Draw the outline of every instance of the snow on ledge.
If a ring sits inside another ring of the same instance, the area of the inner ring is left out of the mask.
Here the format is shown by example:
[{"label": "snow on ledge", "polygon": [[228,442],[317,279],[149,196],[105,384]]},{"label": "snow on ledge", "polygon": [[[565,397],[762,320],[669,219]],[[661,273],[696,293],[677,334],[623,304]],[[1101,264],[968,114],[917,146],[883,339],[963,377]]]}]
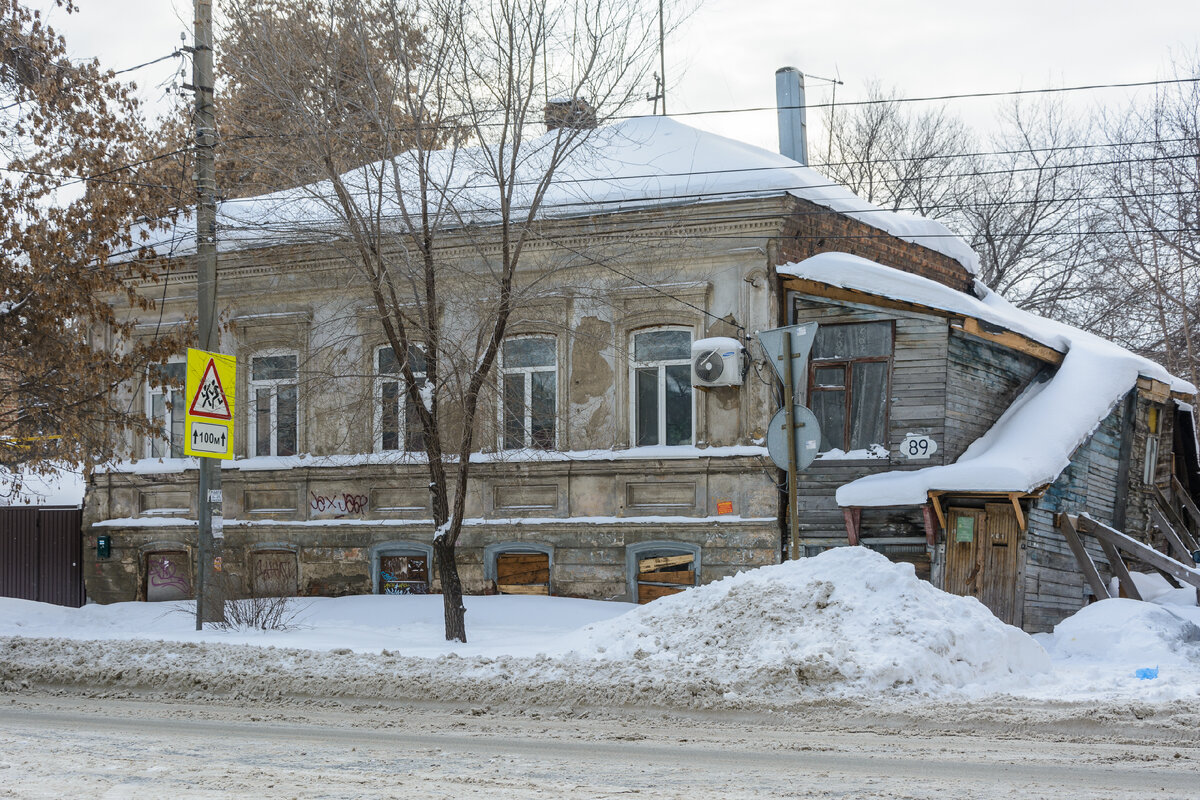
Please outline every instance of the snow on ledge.
[{"label": "snow on ledge", "polygon": [[[483,464],[588,461],[667,460],[707,458],[768,457],[767,448],[755,445],[703,447],[685,446],[650,446],[613,450],[552,451],[530,449],[471,454],[471,463]],[[222,470],[250,471],[286,470],[304,467],[313,468],[340,468],[375,465],[426,464],[425,453],[390,451],[370,454],[271,456],[240,458],[222,462]],[[161,458],[116,462],[97,468],[97,472],[137,474],[166,474],[198,469],[198,458]],[[447,464],[455,460],[447,456]]]},{"label": "snow on ledge", "polygon": [[[463,520],[464,527],[487,526],[587,525],[706,524],[777,523],[777,517],[745,517],[738,515],[722,515],[698,517],[667,515],[663,516],[634,516],[626,517],[604,516],[501,518],[467,518]],[[224,518],[225,527],[249,527],[272,526],[295,527],[331,527],[364,526],[372,527],[417,526],[433,527],[433,519],[375,519],[345,518],[306,520],[288,520]],[[102,520],[93,523],[91,527],[134,528],[185,527],[199,525],[196,520],[183,517],[127,517]]]},{"label": "snow on ledge", "polygon": [[919,505],[927,501],[929,490],[1027,492],[1054,481],[1068,465],[1071,457],[1142,375],[1169,384],[1172,390],[1194,395],[1196,387],[1168,373],[1163,367],[1092,334],[1018,309],[977,282],[978,299],[930,280],[843,253],[823,253],[800,263],[778,267],[779,273],[882,296],[981,319],[1022,334],[1066,354],[1052,378],[1030,384],[985,434],[971,444],[955,463],[908,471],[892,471],[863,477],[839,487],[836,496],[838,505],[871,507]]}]

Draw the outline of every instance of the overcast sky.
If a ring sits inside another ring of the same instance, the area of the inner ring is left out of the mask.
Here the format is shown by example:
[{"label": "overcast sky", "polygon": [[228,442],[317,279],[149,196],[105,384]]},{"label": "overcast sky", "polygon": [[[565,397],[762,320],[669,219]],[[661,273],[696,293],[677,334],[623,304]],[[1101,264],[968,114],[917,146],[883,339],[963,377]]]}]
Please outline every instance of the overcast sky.
[{"label": "overcast sky", "polygon": [[[1200,45],[1200,3],[1196,0],[1009,0],[1000,4],[952,0],[810,2],[805,0],[702,0],[697,12],[667,42],[668,110],[673,113],[770,106],[774,103],[774,71],[787,64],[815,76],[842,78],[837,101],[861,99],[865,82],[874,77],[910,96],[921,96],[1152,80],[1165,76],[1171,56],[1192,56]],[[68,17],[60,11],[51,12],[76,57],[96,56],[113,69],[131,66],[167,54],[180,45],[180,32],[190,33],[192,0],[76,0],[82,11]],[[773,149],[777,143],[773,112],[686,116],[688,123]],[[169,62],[132,73],[152,101],[160,100],[178,62]],[[1000,99],[951,101],[947,107],[979,128],[993,120]],[[1076,108],[1096,103],[1119,104],[1130,95],[1130,90],[1074,93]],[[808,103],[829,102],[829,84],[810,78]],[[49,0],[30,0],[34,6],[49,7]]]}]

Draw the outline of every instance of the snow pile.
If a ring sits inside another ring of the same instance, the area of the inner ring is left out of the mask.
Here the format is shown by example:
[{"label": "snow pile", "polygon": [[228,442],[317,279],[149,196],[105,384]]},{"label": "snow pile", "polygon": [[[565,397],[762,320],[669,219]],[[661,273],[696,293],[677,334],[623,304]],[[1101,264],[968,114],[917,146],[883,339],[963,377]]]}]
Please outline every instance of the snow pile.
[{"label": "snow pile", "polygon": [[1195,386],[1175,377],[1159,365],[1092,334],[1022,311],[977,281],[976,298],[930,280],[844,253],[823,253],[799,263],[778,267],[779,273],[900,300],[979,319],[1023,335],[1066,354],[1051,380],[1032,383],[984,435],[970,445],[955,463],[916,470],[881,473],[860,478],[839,488],[836,497],[840,506],[891,506],[923,504],[930,490],[1028,491],[1054,481],[1070,462],[1071,455],[1081,446],[1141,375],[1169,384],[1174,391],[1195,393]]},{"label": "snow pile", "polygon": [[977,685],[1022,683],[1051,666],[1046,652],[1028,634],[1002,623],[975,599],[948,595],[916,577],[912,565],[894,563],[865,547],[834,548],[818,556],[754,570],[663,599],[584,630],[574,650],[585,657],[635,663],[673,675],[703,673],[739,692],[787,695],[809,690],[848,694],[872,694],[899,689],[935,693]]},{"label": "snow pile", "polygon": [[1163,606],[1121,598],[1110,598],[1091,604],[1057,625],[1048,646],[1055,659],[1080,659],[1129,665],[1130,668],[1164,666],[1200,666],[1200,627]]},{"label": "snow pile", "polygon": [[[716,202],[787,193],[860,220],[864,223],[957,260],[970,274],[978,273],[978,255],[941,223],[912,215],[891,212],[865,202],[844,187],[778,153],[703,131],[659,115],[624,120],[599,128],[562,161],[544,198],[542,216],[565,218],[657,207]],[[336,236],[338,226],[331,208],[335,195],[328,181],[257,197],[229,200],[218,211],[222,250],[233,250]],[[495,184],[488,177],[491,162],[500,156],[477,147],[431,154],[427,167],[447,206],[437,215],[451,225],[496,223],[499,218]],[[403,184],[387,186],[393,172],[381,163],[370,164],[341,176],[346,186],[365,203],[379,203],[385,217],[399,218],[398,196],[414,196],[417,153],[402,153],[395,158]],[[562,157],[556,150],[558,133],[549,133],[525,142],[515,170],[516,208],[527,207],[550,161]],[[149,246],[178,255],[190,253],[195,244],[170,228],[147,232]],[[381,179],[384,183],[382,200],[370,191]]]}]

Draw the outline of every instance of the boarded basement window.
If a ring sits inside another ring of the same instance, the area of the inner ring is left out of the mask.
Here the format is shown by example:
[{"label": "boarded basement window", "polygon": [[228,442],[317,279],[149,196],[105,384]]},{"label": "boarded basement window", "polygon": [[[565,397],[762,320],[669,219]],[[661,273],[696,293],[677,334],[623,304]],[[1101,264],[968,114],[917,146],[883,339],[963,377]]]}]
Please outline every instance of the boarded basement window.
[{"label": "boarded basement window", "polygon": [[406,554],[402,555],[381,555],[379,561],[379,580],[378,593],[383,594],[395,595],[416,594],[427,594],[429,590],[429,558],[423,554]]},{"label": "boarded basement window", "polygon": [[661,597],[678,593],[688,587],[696,584],[695,553],[667,548],[663,548],[639,553],[637,583],[637,603],[644,604]]},{"label": "boarded basement window", "polygon": [[146,601],[170,601],[192,598],[192,572],[188,553],[181,551],[158,551],[146,555],[147,580],[146,587]]},{"label": "boarded basement window", "polygon": [[264,550],[254,552],[251,557],[251,588],[253,596],[262,597],[290,597],[297,595],[298,581],[298,573],[295,553],[284,550]]},{"label": "boarded basement window", "polygon": [[501,594],[550,595],[550,556],[545,553],[533,553],[512,552],[496,555],[496,589]]}]

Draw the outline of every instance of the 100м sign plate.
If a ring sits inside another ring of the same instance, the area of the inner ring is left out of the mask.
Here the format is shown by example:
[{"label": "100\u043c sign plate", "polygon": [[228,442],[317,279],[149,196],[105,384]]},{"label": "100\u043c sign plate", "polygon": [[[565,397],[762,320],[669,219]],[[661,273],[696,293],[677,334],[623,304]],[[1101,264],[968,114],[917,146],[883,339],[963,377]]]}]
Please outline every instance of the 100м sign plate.
[{"label": "100\u043c sign plate", "polygon": [[233,421],[236,368],[236,357],[194,349],[187,351],[185,430],[184,452],[188,455],[231,460],[233,456]]}]

